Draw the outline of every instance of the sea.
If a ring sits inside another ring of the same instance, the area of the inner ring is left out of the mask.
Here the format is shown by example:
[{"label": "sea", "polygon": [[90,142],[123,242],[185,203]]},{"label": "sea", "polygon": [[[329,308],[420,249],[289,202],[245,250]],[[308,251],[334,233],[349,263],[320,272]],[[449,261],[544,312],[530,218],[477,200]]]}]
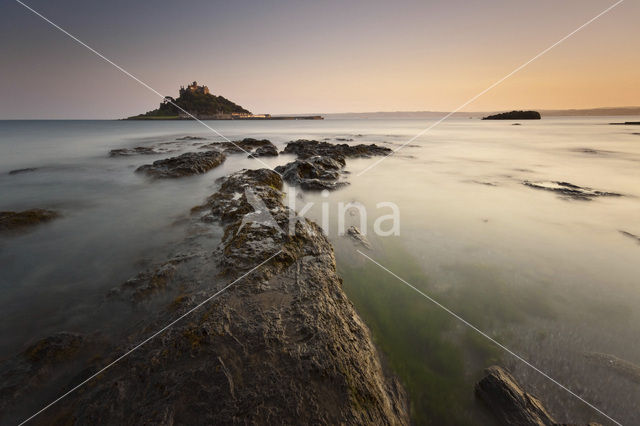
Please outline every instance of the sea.
[{"label": "sea", "polygon": [[[206,174],[178,179],[152,180],[134,172],[141,165],[184,152],[201,150],[201,143],[249,138],[270,139],[281,151],[290,140],[309,139],[351,144],[372,143],[398,150],[390,157],[347,159],[343,188],[327,193],[288,188],[288,202],[324,227],[335,249],[336,262],[347,295],[370,330],[387,368],[399,377],[409,396],[414,424],[491,424],[491,418],[474,396],[474,386],[491,364],[506,367],[527,391],[537,396],[559,422],[640,424],[640,237],[640,193],[640,126],[611,126],[611,122],[640,121],[640,117],[546,117],[538,121],[487,121],[457,117],[443,122],[414,139],[436,119],[343,119],[272,121],[207,121],[212,130],[195,121],[29,121],[0,121],[0,212],[44,208],[60,211],[61,217],[21,235],[0,237],[0,359],[10,358],[38,340],[60,331],[107,334],[143,323],[153,306],[141,310],[108,302],[109,291],[170,254],[173,246],[184,240],[191,208],[204,202],[219,186],[218,178],[243,168],[275,167],[295,159],[290,154],[251,160],[246,154],[229,155],[226,163]],[[162,145],[172,153],[111,158],[110,149]],[[343,233],[344,223],[357,225],[371,244],[367,248]],[[586,187],[590,196],[575,198],[570,193],[543,189],[558,188]],[[344,205],[357,206],[357,214],[345,213]]]}]

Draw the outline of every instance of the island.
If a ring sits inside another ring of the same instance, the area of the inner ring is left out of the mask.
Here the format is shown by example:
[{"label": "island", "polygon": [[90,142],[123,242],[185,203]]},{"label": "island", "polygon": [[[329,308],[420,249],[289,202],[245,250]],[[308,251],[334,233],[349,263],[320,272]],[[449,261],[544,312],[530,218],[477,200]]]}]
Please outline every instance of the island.
[{"label": "island", "polygon": [[319,115],[299,116],[295,115],[285,116],[273,116],[269,114],[254,114],[237,104],[222,96],[217,96],[211,93],[206,85],[201,86],[194,80],[189,86],[180,86],[178,99],[166,95],[157,109],[138,115],[126,118],[126,120],[232,120],[320,120],[324,118]]},{"label": "island", "polygon": [[536,111],[515,111],[501,113],[487,116],[482,118],[482,120],[537,120],[541,119],[540,113]]}]

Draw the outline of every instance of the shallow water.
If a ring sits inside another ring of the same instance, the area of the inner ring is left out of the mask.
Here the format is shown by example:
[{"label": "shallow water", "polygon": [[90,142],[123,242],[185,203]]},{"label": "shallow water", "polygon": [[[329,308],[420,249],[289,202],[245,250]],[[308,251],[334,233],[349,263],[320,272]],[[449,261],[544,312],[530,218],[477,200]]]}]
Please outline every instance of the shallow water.
[{"label": "shallow water", "polygon": [[[511,127],[511,123],[460,119],[445,122],[362,175],[356,174],[378,159],[347,160],[349,186],[328,195],[305,193],[295,200],[299,209],[307,202],[315,203],[307,215],[320,223],[326,218],[347,294],[369,326],[389,365],[396,371],[412,396],[412,413],[417,423],[485,424],[489,421],[473,398],[473,384],[493,362],[509,367],[526,388],[540,397],[559,421],[608,423],[606,419],[457,320],[355,251],[358,247],[338,232],[338,202],[361,202],[367,209],[367,226],[359,224],[374,247],[360,250],[484,331],[623,424],[640,424],[636,405],[640,398],[640,387],[628,377],[584,355],[594,352],[607,353],[640,365],[639,314],[640,243],[619,231],[640,235],[640,138],[631,127],[606,125],[619,118],[550,118]],[[36,339],[60,330],[87,331],[117,329],[117,316],[103,305],[105,294],[155,260],[164,259],[186,232],[181,220],[216,189],[215,179],[241,167],[261,167],[243,155],[230,156],[223,166],[203,176],[154,183],[132,172],[138,166],[169,155],[108,158],[109,149],[169,142],[186,135],[202,136],[214,141],[222,139],[193,122],[58,121],[0,121],[0,211],[36,207],[60,209],[64,217],[22,236],[0,240],[0,309],[1,357],[12,355]],[[228,138],[265,137],[282,147],[287,141],[302,138],[342,138],[397,147],[431,123],[420,120],[326,120],[322,121],[208,122]],[[524,181],[561,181],[624,195],[579,201],[522,185]],[[375,236],[372,223],[390,211],[375,205],[381,202],[394,202],[400,210],[400,236]],[[265,160],[271,166],[289,161],[290,157]],[[39,170],[13,175],[6,172],[29,167]],[[181,150],[198,149],[187,140]],[[347,224],[357,224],[357,216],[347,216]]]}]

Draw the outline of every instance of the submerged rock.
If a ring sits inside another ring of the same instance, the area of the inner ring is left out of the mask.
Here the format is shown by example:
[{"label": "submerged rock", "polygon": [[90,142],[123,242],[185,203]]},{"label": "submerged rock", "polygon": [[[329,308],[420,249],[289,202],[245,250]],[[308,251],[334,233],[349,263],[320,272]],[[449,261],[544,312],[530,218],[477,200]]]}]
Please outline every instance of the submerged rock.
[{"label": "submerged rock", "polygon": [[344,160],[341,162],[330,157],[315,156],[304,159],[300,159],[282,166],[278,166],[275,170],[282,174],[283,179],[292,185],[296,185],[306,190],[333,190],[349,184],[343,181],[339,181],[340,175],[340,171],[344,165]]},{"label": "submerged rock", "polygon": [[7,173],[10,175],[15,175],[20,174],[33,172],[39,169],[35,168],[24,168],[22,169],[12,170]]},{"label": "submerged rock", "polygon": [[602,353],[597,353],[596,352],[584,354],[587,358],[601,366],[612,370],[629,380],[634,382],[640,384],[640,366],[637,365],[623,359],[619,358],[614,355]]},{"label": "submerged rock", "polygon": [[541,182],[536,182],[524,181],[523,185],[536,189],[549,191],[557,193],[563,196],[563,198],[567,198],[577,200],[587,201],[597,197],[619,197],[623,194],[595,190],[587,187],[582,187],[566,182],[559,181]]},{"label": "submerged rock", "polygon": [[160,150],[155,147],[135,147],[133,148],[126,148],[114,149],[110,151],[109,156],[112,157],[132,156],[139,155],[151,155],[167,153],[172,151]]},{"label": "submerged rock", "polygon": [[52,221],[61,215],[57,212],[52,210],[42,209],[32,209],[18,212],[10,211],[0,211],[0,235],[5,234],[12,234],[26,231],[40,224]]},{"label": "submerged rock", "polygon": [[156,161],[150,165],[144,165],[135,170],[137,173],[144,173],[155,178],[175,178],[205,173],[223,163],[226,158],[225,154],[217,151],[209,151],[205,152],[191,152],[183,154],[177,157],[173,157]]},{"label": "submerged rock", "polygon": [[176,138],[177,141],[192,140],[206,140],[206,138],[202,137],[195,136],[191,136],[187,135],[182,137]]},{"label": "submerged rock", "polygon": [[487,116],[482,118],[482,120],[537,120],[541,119],[540,113],[536,111],[515,111],[506,112]]}]

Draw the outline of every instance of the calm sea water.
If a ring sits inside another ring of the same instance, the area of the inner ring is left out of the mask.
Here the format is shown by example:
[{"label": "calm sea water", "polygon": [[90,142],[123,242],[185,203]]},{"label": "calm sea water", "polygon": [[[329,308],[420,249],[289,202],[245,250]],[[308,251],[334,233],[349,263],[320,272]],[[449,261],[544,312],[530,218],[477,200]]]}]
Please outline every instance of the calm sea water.
[{"label": "calm sea water", "polygon": [[[436,306],[357,252],[352,241],[338,234],[338,202],[360,202],[366,207],[367,221],[359,224],[373,245],[366,254],[495,338],[623,424],[640,424],[640,387],[633,377],[590,355],[601,352],[640,365],[640,244],[620,231],[640,235],[640,134],[640,129],[606,124],[621,118],[550,118],[518,125],[457,118],[444,123],[359,177],[358,173],[377,159],[348,160],[349,186],[326,196],[307,192],[297,199],[298,207],[314,202],[307,216],[320,222],[326,218],[347,294],[369,326],[389,366],[400,376],[412,399],[412,413],[417,423],[484,424],[489,420],[473,398],[473,385],[494,362],[509,368],[527,389],[540,397],[559,421],[608,423],[606,419]],[[39,207],[60,210],[64,217],[24,235],[0,239],[0,357],[11,356],[37,339],[57,331],[104,332],[118,328],[127,314],[115,315],[113,305],[104,302],[106,293],[156,260],[164,259],[186,232],[179,219],[187,218],[190,209],[216,190],[216,179],[240,168],[261,166],[243,155],[231,156],[222,167],[200,177],[153,182],[133,173],[136,167],[162,156],[108,158],[110,149],[170,142],[187,135],[221,139],[194,122],[61,121],[0,121],[0,211]],[[424,120],[326,120],[322,121],[208,122],[231,140],[247,137],[269,138],[280,147],[295,139],[353,138],[353,143],[377,143],[396,148],[431,123]],[[567,181],[577,185],[621,193],[623,197],[576,201],[521,185],[523,181]],[[376,206],[380,202],[394,202],[400,210],[400,235],[384,237],[373,234],[373,222],[390,211]],[[266,160],[271,167],[292,160],[289,156]],[[11,169],[38,168],[33,172],[9,175]],[[348,216],[347,223],[357,223],[357,217]]]}]

